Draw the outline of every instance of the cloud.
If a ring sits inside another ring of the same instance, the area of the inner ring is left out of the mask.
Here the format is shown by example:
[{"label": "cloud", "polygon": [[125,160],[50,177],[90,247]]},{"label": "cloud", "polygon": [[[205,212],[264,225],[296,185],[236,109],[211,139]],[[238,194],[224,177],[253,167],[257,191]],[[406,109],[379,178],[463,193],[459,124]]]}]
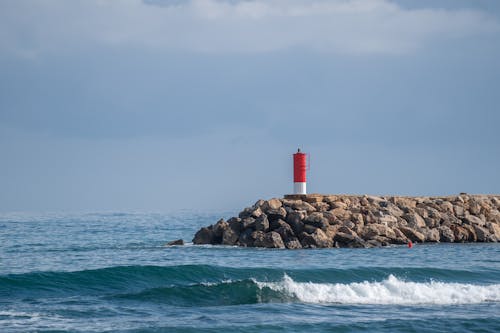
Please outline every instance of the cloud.
[{"label": "cloud", "polygon": [[90,47],[136,47],[157,50],[175,50],[212,53],[258,53],[297,48],[329,53],[356,54],[401,54],[410,53],[437,42],[499,32],[500,26],[495,18],[484,12],[468,9],[451,10],[437,9],[405,9],[394,3],[384,0],[276,0],[232,1],[203,0],[173,1],[150,0],[142,2],[138,0],[111,1],[107,0],[82,0],[78,1],[52,0],[31,2],[33,1],[4,1],[0,5],[0,50],[31,58],[43,52],[65,52]]}]

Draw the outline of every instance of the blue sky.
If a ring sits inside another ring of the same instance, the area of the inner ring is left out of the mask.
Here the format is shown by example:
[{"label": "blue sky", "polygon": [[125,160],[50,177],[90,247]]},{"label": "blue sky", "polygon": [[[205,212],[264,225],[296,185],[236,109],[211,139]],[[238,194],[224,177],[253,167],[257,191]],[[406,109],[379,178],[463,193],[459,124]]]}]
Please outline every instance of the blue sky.
[{"label": "blue sky", "polygon": [[365,194],[442,195],[459,193],[500,193],[500,181],[500,4],[496,1],[272,0],[268,1],[164,0],[135,1],[73,0],[1,1],[0,7],[0,211],[174,211],[182,209],[214,210],[243,208],[260,198],[279,196],[292,191],[291,156],[298,146],[311,154],[309,192]]}]

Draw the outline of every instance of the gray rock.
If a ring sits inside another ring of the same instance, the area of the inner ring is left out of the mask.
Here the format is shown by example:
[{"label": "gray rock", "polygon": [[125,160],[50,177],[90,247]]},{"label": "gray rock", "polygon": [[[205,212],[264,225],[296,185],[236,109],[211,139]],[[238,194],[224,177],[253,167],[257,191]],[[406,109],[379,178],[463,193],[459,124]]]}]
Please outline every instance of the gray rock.
[{"label": "gray rock", "polygon": [[263,214],[258,218],[255,221],[255,229],[256,231],[260,231],[267,232],[269,229],[269,221],[266,215]]},{"label": "gray rock", "polygon": [[239,231],[236,230],[230,227],[224,230],[222,237],[222,244],[225,245],[235,245],[238,240],[239,236]]},{"label": "gray rock", "polygon": [[184,245],[184,241],[181,239],[176,239],[178,240],[171,241],[166,244],[166,246],[177,246]]},{"label": "gray rock", "polygon": [[286,210],[282,207],[277,208],[279,209],[270,209],[266,211],[267,216],[270,221],[276,220],[280,219],[285,220],[287,215]]},{"label": "gray rock", "polygon": [[253,229],[246,229],[242,232],[240,233],[237,244],[241,246],[248,247],[253,247],[254,245],[255,238],[254,237],[254,233]]},{"label": "gray rock", "polygon": [[202,227],[195,235],[192,241],[195,244],[215,244],[214,241],[215,236],[211,226],[209,227]]},{"label": "gray rock", "polygon": [[241,229],[245,229],[249,228],[254,229],[256,228],[256,219],[252,217],[248,217],[241,220]]},{"label": "gray rock", "polygon": [[486,222],[480,219],[480,218],[473,215],[468,214],[461,220],[465,223],[472,225],[477,225],[482,227],[485,226]]},{"label": "gray rock", "polygon": [[415,213],[412,213],[406,214],[402,216],[408,223],[408,227],[409,226],[412,228],[425,228],[426,226],[425,220],[418,214],[414,212]]},{"label": "gray rock", "polygon": [[482,227],[478,225],[474,225],[473,227],[474,227],[477,237],[478,242],[495,242],[496,240],[493,235],[493,239],[491,236],[492,236],[487,228]]},{"label": "gray rock", "polygon": [[454,234],[452,230],[447,226],[442,226],[438,228],[440,235],[440,241],[443,242],[454,242]]},{"label": "gray rock", "polygon": [[285,248],[285,246],[281,237],[277,232],[272,231],[267,233],[262,237],[256,238],[254,244],[254,245],[258,247],[273,248]]},{"label": "gray rock", "polygon": [[302,247],[301,243],[300,242],[296,237],[293,237],[284,242],[286,248],[289,249],[301,249]]},{"label": "gray rock", "polygon": [[324,217],[322,213],[318,212],[312,212],[304,221],[304,223],[307,224],[311,225],[317,228],[325,229],[330,225],[328,219]]},{"label": "gray rock", "polygon": [[292,228],[295,234],[298,235],[302,232],[304,227],[304,223],[302,221],[302,214],[298,212],[292,212],[287,215],[286,221]]},{"label": "gray rock", "polygon": [[213,228],[213,232],[216,239],[217,238],[222,239],[222,237],[224,230],[228,228],[230,224],[223,219],[220,219],[214,226]]},{"label": "gray rock", "polygon": [[421,233],[411,228],[405,227],[399,227],[398,229],[409,239],[414,242],[424,242],[425,238],[425,236]]},{"label": "gray rock", "polygon": [[302,247],[307,248],[328,248],[333,246],[333,241],[327,237],[327,235],[320,229],[316,229],[313,233],[304,235],[301,241]]},{"label": "gray rock", "polygon": [[337,246],[340,247],[361,248],[363,248],[367,246],[365,241],[358,236],[354,236],[346,233],[338,232],[337,232],[333,240],[334,240]]}]

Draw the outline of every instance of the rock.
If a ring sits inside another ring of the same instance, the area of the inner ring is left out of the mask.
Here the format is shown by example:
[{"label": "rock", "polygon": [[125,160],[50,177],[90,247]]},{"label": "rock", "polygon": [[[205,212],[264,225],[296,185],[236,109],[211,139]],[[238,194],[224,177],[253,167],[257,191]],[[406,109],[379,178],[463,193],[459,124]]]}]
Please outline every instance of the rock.
[{"label": "rock", "polygon": [[438,228],[440,235],[440,241],[443,242],[454,242],[454,234],[452,230],[448,227],[446,226],[442,226]]},{"label": "rock", "polygon": [[464,215],[464,210],[463,206],[458,205],[454,205],[453,207],[454,213],[457,217],[463,217]]},{"label": "rock", "polygon": [[477,237],[477,241],[480,242],[495,242],[496,240],[497,239],[490,237],[492,236],[489,231],[489,230],[478,225],[474,225],[473,227],[474,227]]},{"label": "rock", "polygon": [[342,209],[346,210],[348,208],[347,204],[341,201],[336,201],[331,203],[331,209],[341,208]]},{"label": "rock", "polygon": [[306,213],[310,213],[316,211],[316,208],[314,207],[310,204],[309,203],[298,200],[298,202],[292,205],[292,208],[296,210],[302,210],[308,212]]},{"label": "rock", "polygon": [[266,211],[268,218],[270,221],[274,220],[281,219],[285,220],[287,215],[286,210],[282,207],[277,208],[279,209],[270,209]]},{"label": "rock", "polygon": [[346,233],[338,232],[337,232],[333,240],[334,240],[337,246],[341,247],[345,247],[362,248],[367,246],[364,240],[359,237],[360,236],[354,236]]},{"label": "rock", "polygon": [[495,223],[490,222],[486,224],[491,234],[494,235],[498,242],[499,240],[500,242],[500,225]]},{"label": "rock", "polygon": [[468,238],[467,241],[470,242],[477,242],[477,236],[474,227],[471,225],[466,224],[462,224],[461,227],[467,230],[468,234]]},{"label": "rock", "polygon": [[389,215],[383,215],[379,217],[378,218],[378,223],[384,225],[388,226],[392,226],[396,225],[398,220],[397,217]]},{"label": "rock", "polygon": [[362,235],[365,240],[372,239],[376,236],[384,236],[388,238],[394,239],[396,238],[396,234],[395,233],[392,229],[385,225],[373,224],[371,224],[366,226],[363,230],[363,234]]},{"label": "rock", "polygon": [[384,201],[385,202],[385,206],[384,213],[387,215],[395,217],[400,217],[404,215],[404,212],[399,207],[394,204],[390,202]]},{"label": "rock", "polygon": [[278,199],[274,198],[266,201],[262,204],[262,208],[264,212],[268,213],[269,210],[276,210],[282,207],[282,202]]},{"label": "rock", "polygon": [[330,208],[330,207],[327,203],[323,202],[316,202],[318,203],[314,203],[310,204],[317,210],[315,211],[321,212],[325,212],[329,210]]},{"label": "rock", "polygon": [[[252,217],[248,217],[241,220],[241,229],[245,229],[250,228],[255,229],[256,227],[256,219]],[[261,214],[259,217],[259,219],[261,215],[262,216]]]},{"label": "rock", "polygon": [[425,236],[421,233],[420,232],[410,228],[406,227],[399,227],[398,229],[409,239],[414,242],[424,242],[425,238]]},{"label": "rock", "polygon": [[411,213],[403,215],[403,219],[404,219],[408,222],[408,226],[409,226],[413,228],[425,228],[426,226],[425,220],[418,214],[414,212],[415,213]]},{"label": "rock", "polygon": [[322,213],[318,212],[312,212],[304,221],[304,223],[307,224],[311,225],[317,228],[320,228],[325,230],[329,225],[328,219],[324,217]]},{"label": "rock", "polygon": [[330,211],[330,212],[339,219],[342,220],[350,220],[351,216],[351,213],[348,211],[342,208],[336,208]]},{"label": "rock", "polygon": [[237,244],[241,246],[248,247],[253,247],[254,245],[255,238],[254,237],[254,230],[252,229],[246,229],[242,232],[240,233]]},{"label": "rock", "polygon": [[176,239],[178,240],[171,241],[166,244],[166,246],[177,246],[184,245],[184,241],[181,239]]},{"label": "rock", "polygon": [[222,244],[225,245],[236,245],[234,244],[238,241],[239,235],[239,230],[237,230],[233,228],[230,226],[224,230],[222,237]]},{"label": "rock", "polygon": [[454,224],[450,226],[450,228],[453,232],[454,238],[454,242],[464,242],[468,241],[469,237],[469,231],[459,225]]},{"label": "rock", "polygon": [[422,234],[423,234],[425,238],[425,242],[439,242],[440,240],[440,235],[438,230],[437,229],[433,229],[425,228],[426,229],[422,230]]},{"label": "rock", "polygon": [[393,197],[391,201],[396,205],[403,210],[406,210],[410,208],[415,208],[416,206],[416,202],[414,199],[402,197]]},{"label": "rock", "polygon": [[[213,233],[215,237],[221,240],[224,230],[228,228],[230,224],[223,219],[221,219],[214,225],[213,229]],[[220,241],[219,242],[220,244]]]},{"label": "rock", "polygon": [[452,203],[448,201],[444,201],[439,204],[440,208],[439,210],[443,212],[445,212],[453,214],[454,212],[454,207]]},{"label": "rock", "polygon": [[284,222],[282,223],[284,224],[275,231],[279,234],[285,243],[292,238],[296,237],[295,236],[294,232],[290,225]]},{"label": "rock", "polygon": [[304,235],[301,242],[303,248],[327,248],[332,247],[333,243],[321,229],[316,229],[313,233]]},{"label": "rock", "polygon": [[288,213],[286,220],[286,221],[292,228],[295,234],[298,235],[303,232],[304,224],[302,221],[304,215],[298,212],[293,212],[289,214]]},{"label": "rock", "polygon": [[309,224],[305,224],[303,230],[305,233],[310,234],[314,233],[317,228],[318,230],[318,228],[313,226]]},{"label": "rock", "polygon": [[280,219],[276,219],[278,220],[272,220],[270,223],[270,228],[269,226],[270,231],[275,231],[280,228],[284,226],[288,226],[288,224],[284,221]]},{"label": "rock", "polygon": [[209,227],[203,227],[197,232],[192,240],[193,244],[214,244],[214,240],[215,236],[211,226]]},{"label": "rock", "polygon": [[267,232],[269,229],[269,221],[266,215],[261,215],[260,217],[255,220],[255,229],[256,231],[260,231]]},{"label": "rock", "polygon": [[299,240],[295,237],[293,237],[284,242],[286,248],[289,249],[301,249],[302,247],[302,246]]},{"label": "rock", "polygon": [[462,220],[465,223],[472,225],[485,226],[485,221],[481,220],[480,218],[473,215],[467,214],[466,215]]},{"label": "rock", "polygon": [[259,237],[255,239],[254,245],[258,247],[273,248],[285,248],[285,246],[281,237],[277,232],[272,231],[267,233],[262,237]]}]

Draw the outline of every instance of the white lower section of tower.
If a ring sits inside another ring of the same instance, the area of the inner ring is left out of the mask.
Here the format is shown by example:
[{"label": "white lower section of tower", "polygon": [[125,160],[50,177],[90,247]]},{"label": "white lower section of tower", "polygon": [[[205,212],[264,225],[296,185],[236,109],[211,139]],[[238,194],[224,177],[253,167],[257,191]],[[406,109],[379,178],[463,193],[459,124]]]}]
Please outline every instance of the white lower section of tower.
[{"label": "white lower section of tower", "polygon": [[294,194],[306,194],[306,182],[294,182]]}]

